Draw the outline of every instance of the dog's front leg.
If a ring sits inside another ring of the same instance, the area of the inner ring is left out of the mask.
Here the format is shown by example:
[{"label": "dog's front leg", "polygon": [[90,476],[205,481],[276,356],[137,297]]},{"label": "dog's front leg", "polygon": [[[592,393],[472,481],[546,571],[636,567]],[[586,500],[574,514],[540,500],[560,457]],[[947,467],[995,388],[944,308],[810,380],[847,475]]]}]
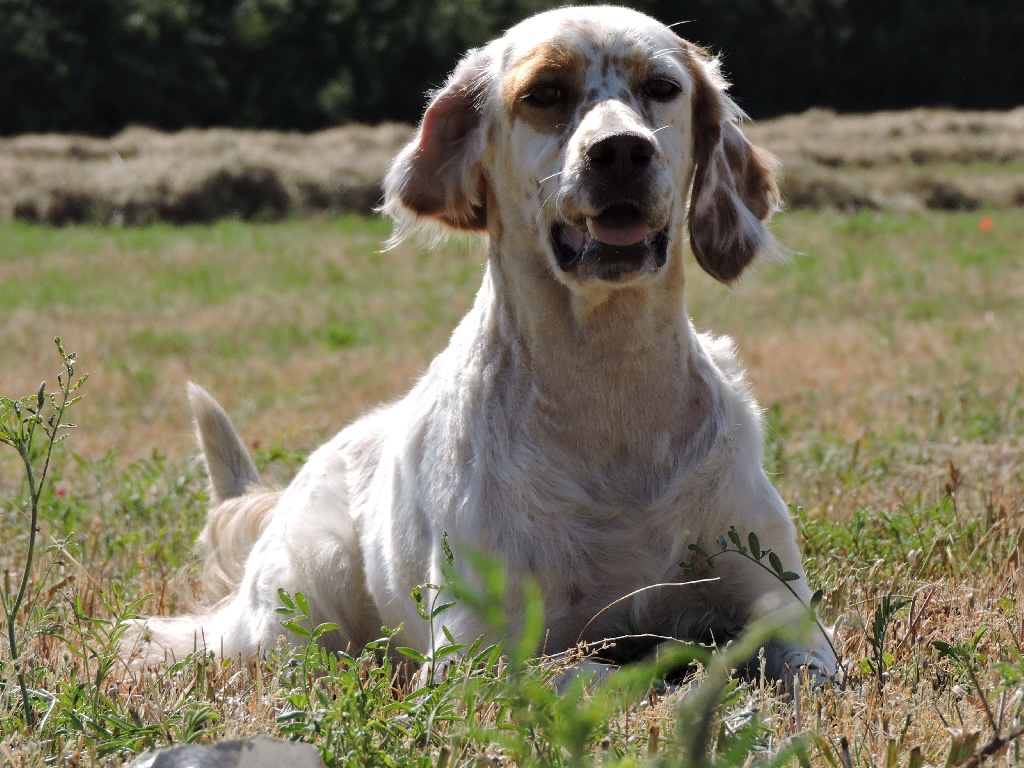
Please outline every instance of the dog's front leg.
[{"label": "dog's front leg", "polygon": [[764,645],[765,676],[774,680],[789,680],[802,667],[806,667],[811,678],[820,683],[835,677],[837,661],[830,640],[830,633],[819,621],[810,606],[811,592],[795,545],[777,542],[771,548],[783,564],[784,571],[797,577],[786,582],[765,562],[759,563],[738,552],[728,551],[721,554],[711,575],[720,577],[719,587],[714,590],[729,602],[740,617],[745,615],[744,624],[766,619],[778,635]]}]

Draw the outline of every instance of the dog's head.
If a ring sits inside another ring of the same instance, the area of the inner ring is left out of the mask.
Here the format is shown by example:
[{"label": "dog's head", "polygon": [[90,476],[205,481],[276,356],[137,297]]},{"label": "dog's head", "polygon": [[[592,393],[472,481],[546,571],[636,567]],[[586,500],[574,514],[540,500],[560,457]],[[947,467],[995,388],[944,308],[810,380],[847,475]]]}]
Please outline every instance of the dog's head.
[{"label": "dog's head", "polygon": [[455,230],[491,230],[492,236],[513,233],[519,242],[538,243],[556,277],[571,288],[596,281],[609,285],[626,285],[658,275],[674,252],[687,217],[691,249],[702,267],[721,282],[733,282],[757,254],[775,243],[763,224],[778,206],[773,157],[748,143],[738,126],[743,114],[729,97],[716,60],[645,15],[620,7],[588,7],[553,10],[527,19],[484,48],[470,51],[430,102],[414,139],[393,162],[385,183],[385,208],[401,227],[427,220]]}]

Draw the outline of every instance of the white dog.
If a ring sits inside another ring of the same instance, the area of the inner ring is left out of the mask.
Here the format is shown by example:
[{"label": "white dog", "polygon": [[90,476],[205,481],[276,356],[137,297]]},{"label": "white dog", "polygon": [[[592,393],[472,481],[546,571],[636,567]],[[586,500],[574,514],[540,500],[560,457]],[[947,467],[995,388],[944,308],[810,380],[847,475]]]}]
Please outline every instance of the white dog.
[{"label": "white dog", "polygon": [[[216,505],[203,532],[212,607],[195,615],[148,619],[131,639],[147,663],[206,647],[226,656],[252,656],[278,642],[278,588],[305,594],[314,620],[341,626],[323,640],[330,648],[360,647],[388,627],[404,626],[402,642],[429,654],[432,630],[409,597],[416,585],[442,582],[442,538],[447,535],[460,567],[460,547],[489,553],[505,563],[512,583],[533,577],[544,596],[547,653],[599,639],[637,633],[695,639],[726,638],[757,614],[796,603],[783,583],[740,555],[723,556],[706,574],[719,580],[690,587],[680,563],[698,558],[687,545],[718,551],[715,541],[733,525],[744,538],[752,530],[797,578],[789,584],[804,603],[811,598],[788,510],[763,472],[760,420],[729,341],[695,333],[683,304],[686,241],[701,267],[723,282],[732,282],[758,253],[778,249],[764,224],[777,205],[773,158],[746,141],[716,61],[651,18],[621,7],[556,9],[530,18],[485,47],[470,51],[429,104],[415,137],[394,161],[386,180],[385,210],[396,220],[396,239],[423,224],[488,234],[488,264],[475,304],[409,395],[362,418],[315,452],[285,491],[259,490],[256,471],[223,410],[197,386],[191,393]],[[808,664],[818,677],[833,675],[836,661],[822,632],[803,642],[778,643],[767,648],[767,674],[780,679],[796,666]],[[459,606],[437,617],[458,640],[471,641],[488,630],[474,612]],[[513,628],[521,607],[509,599]]]}]

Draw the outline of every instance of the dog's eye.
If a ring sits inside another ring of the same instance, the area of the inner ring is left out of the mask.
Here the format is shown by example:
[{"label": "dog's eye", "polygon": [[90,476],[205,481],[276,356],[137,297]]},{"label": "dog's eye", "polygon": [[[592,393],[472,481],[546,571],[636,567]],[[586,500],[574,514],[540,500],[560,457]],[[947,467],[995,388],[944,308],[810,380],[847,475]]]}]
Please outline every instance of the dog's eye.
[{"label": "dog's eye", "polygon": [[533,89],[523,97],[523,100],[532,105],[538,107],[549,107],[554,105],[563,99],[563,91],[556,86],[548,85],[544,85]]},{"label": "dog's eye", "polygon": [[672,80],[664,78],[656,78],[646,83],[644,87],[646,95],[655,100],[660,101],[669,101],[673,99],[681,92],[681,88],[677,83]]}]

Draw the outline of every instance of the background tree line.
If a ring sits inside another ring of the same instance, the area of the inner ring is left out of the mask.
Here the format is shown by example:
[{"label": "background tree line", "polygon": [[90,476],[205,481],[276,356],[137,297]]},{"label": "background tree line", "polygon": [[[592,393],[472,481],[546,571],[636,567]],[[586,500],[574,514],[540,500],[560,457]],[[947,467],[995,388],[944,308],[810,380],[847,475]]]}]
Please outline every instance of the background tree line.
[{"label": "background tree line", "polygon": [[[481,44],[524,16],[561,3],[537,0],[0,0],[0,134],[65,130],[106,136],[132,123],[167,129],[214,126],[310,130],[350,121],[417,120],[424,104],[424,91],[441,83],[466,47]],[[752,116],[761,117],[821,106],[848,112],[926,106],[1005,108],[1024,103],[1024,1],[1010,0],[634,0],[631,5],[668,23],[687,22],[676,28],[683,36],[722,52],[738,101]]]}]

